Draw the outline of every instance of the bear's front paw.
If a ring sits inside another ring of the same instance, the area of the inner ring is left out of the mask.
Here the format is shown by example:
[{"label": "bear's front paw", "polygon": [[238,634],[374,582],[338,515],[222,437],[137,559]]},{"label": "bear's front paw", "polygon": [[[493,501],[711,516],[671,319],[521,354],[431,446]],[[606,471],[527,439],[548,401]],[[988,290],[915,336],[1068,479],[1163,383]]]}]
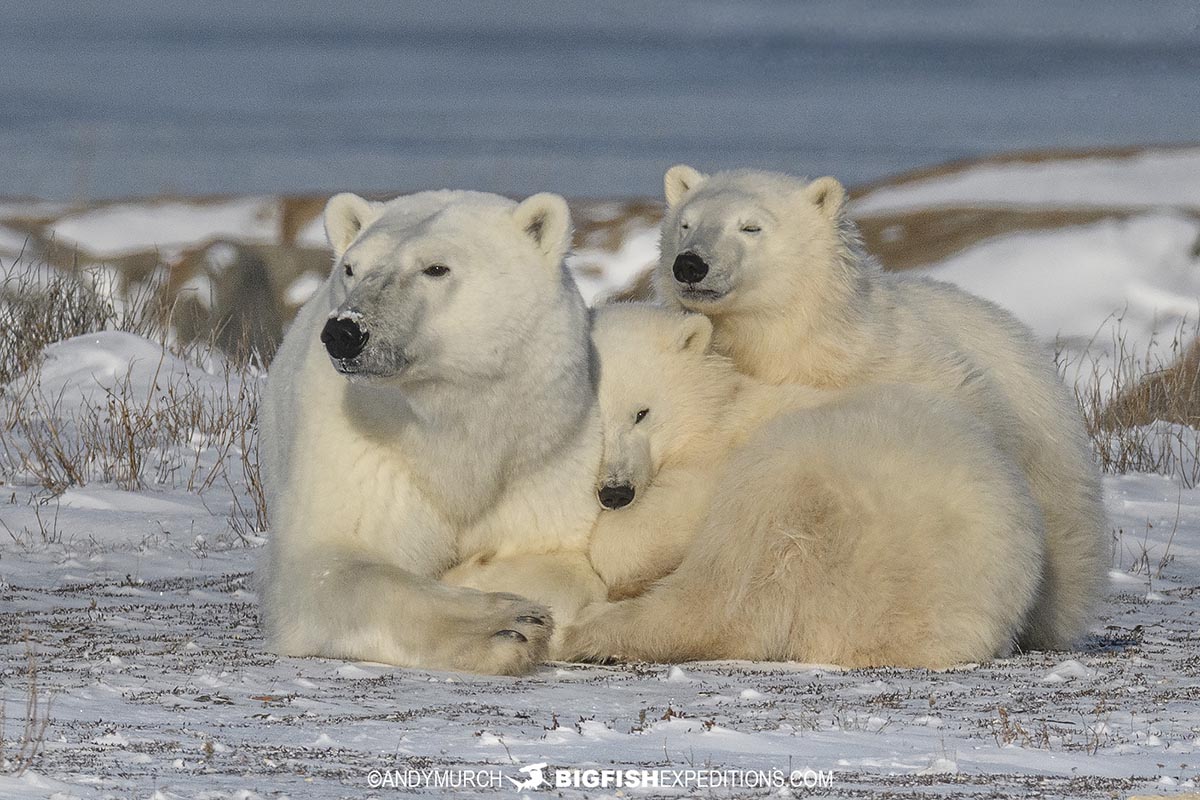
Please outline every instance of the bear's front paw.
[{"label": "bear's front paw", "polygon": [[552,617],[547,609],[522,597],[503,593],[488,593],[483,595],[483,607],[480,614],[472,623],[460,653],[462,661],[461,668],[488,674],[520,675],[530,672],[547,657],[550,639],[554,629]]},{"label": "bear's front paw", "polygon": [[552,654],[555,660],[592,663],[610,663],[625,660],[621,652],[620,625],[613,612],[619,607],[614,604],[601,602],[587,606],[576,621],[560,632]]}]

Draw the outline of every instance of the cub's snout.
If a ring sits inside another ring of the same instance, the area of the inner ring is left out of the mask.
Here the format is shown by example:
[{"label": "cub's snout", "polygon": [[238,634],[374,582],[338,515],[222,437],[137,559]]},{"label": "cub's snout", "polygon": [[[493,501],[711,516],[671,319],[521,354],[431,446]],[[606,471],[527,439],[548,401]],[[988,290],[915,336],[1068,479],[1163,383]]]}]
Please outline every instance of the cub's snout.
[{"label": "cub's snout", "polygon": [[629,484],[617,484],[615,485],[605,485],[600,488],[597,493],[600,504],[606,509],[615,510],[622,508],[631,504],[635,496],[635,488]]},{"label": "cub's snout", "polygon": [[342,360],[353,359],[363,352],[369,338],[369,333],[360,326],[358,322],[351,318],[330,318],[321,331],[321,340],[330,356],[335,359]]},{"label": "cub's snout", "polygon": [[693,252],[685,251],[677,256],[673,264],[673,274],[676,280],[682,283],[694,284],[703,280],[709,272],[709,266],[702,257]]}]

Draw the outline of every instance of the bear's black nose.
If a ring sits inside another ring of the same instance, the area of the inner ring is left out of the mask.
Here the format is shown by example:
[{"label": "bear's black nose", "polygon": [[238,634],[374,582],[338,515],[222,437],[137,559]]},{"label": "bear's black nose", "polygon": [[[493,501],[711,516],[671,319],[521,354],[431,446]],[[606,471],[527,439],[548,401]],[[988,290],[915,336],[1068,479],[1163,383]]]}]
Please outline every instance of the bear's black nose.
[{"label": "bear's black nose", "polygon": [[692,284],[700,282],[707,274],[709,270],[708,264],[698,255],[692,252],[683,252],[676,257],[673,266],[673,274],[677,281]]},{"label": "bear's black nose", "polygon": [[368,332],[364,330],[353,319],[339,318],[327,320],[321,333],[321,341],[325,346],[330,356],[336,359],[350,359],[360,354],[363,350],[369,338]]},{"label": "bear's black nose", "polygon": [[635,490],[633,486],[626,484],[619,485],[604,485],[598,491],[598,499],[602,506],[607,509],[614,510],[622,508],[630,504],[635,496]]}]

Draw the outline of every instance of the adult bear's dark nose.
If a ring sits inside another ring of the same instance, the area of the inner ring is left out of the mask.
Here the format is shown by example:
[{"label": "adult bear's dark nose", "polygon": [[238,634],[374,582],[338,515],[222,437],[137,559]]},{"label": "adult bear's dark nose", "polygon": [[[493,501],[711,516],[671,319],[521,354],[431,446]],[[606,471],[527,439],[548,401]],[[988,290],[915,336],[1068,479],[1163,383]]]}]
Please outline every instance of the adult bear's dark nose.
[{"label": "adult bear's dark nose", "polygon": [[321,333],[321,340],[331,357],[342,360],[354,358],[362,352],[369,338],[369,333],[361,328],[355,320],[344,318],[334,318],[327,321]]},{"label": "adult bear's dark nose", "polygon": [[598,492],[598,500],[604,508],[614,510],[622,508],[630,504],[635,496],[635,490],[633,486],[626,484],[606,485],[601,487]]},{"label": "adult bear's dark nose", "polygon": [[692,284],[700,282],[707,274],[709,270],[708,264],[698,255],[692,252],[683,252],[676,257],[673,266],[673,274],[677,281]]}]

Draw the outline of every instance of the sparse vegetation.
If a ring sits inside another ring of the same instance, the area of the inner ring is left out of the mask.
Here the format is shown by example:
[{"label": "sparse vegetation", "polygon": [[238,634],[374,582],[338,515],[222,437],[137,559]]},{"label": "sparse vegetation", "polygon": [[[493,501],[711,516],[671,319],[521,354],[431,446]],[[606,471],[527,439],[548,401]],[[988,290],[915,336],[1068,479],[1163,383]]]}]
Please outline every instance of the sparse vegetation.
[{"label": "sparse vegetation", "polygon": [[[158,287],[138,289],[131,297],[113,298],[93,273],[24,268],[20,263],[7,267],[0,282],[0,485],[33,486],[54,497],[72,487],[100,481],[131,492],[155,486],[202,494],[217,486],[230,489],[234,499],[229,525],[240,539],[266,527],[265,503],[259,474],[256,418],[261,381],[265,371],[257,353],[244,346],[223,353],[211,343],[180,345],[173,334],[171,304]],[[113,381],[97,380],[81,394],[78,386],[56,387],[43,382],[42,355],[48,345],[103,330],[133,334],[160,345],[156,363],[141,364],[136,376],[132,365]]]},{"label": "sparse vegetation", "polygon": [[43,696],[39,686],[37,661],[31,645],[27,641],[26,674],[27,688],[24,712],[19,721],[21,732],[9,740],[6,725],[8,719],[5,706],[0,702],[0,772],[20,777],[33,765],[44,745],[46,733],[51,720],[50,715],[52,695]]},{"label": "sparse vegetation", "polygon": [[1076,393],[1098,463],[1107,473],[1149,472],[1178,478],[1186,489],[1200,485],[1200,326],[1186,321],[1180,324],[1166,344],[1155,338],[1138,349],[1129,343],[1118,318],[1112,332],[1111,358],[1091,358],[1090,363],[1072,364],[1059,357],[1058,368],[1070,379],[1081,369],[1089,370],[1088,379],[1076,382]]}]

